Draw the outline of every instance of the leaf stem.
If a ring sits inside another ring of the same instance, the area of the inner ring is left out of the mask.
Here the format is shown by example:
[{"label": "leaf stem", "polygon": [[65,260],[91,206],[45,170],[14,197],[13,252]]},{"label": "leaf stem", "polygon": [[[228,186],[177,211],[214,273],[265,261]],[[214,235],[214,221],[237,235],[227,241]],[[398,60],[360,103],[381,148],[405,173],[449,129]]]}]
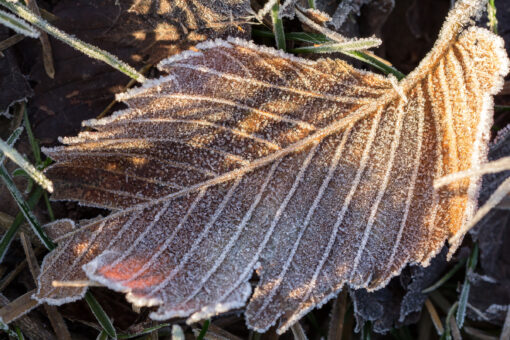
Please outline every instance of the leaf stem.
[{"label": "leaf stem", "polygon": [[28,22],[51,35],[90,57],[104,62],[137,81],[142,83],[145,81],[145,77],[139,73],[134,68],[123,62],[113,55],[90,44],[84,42],[60,30],[32,12],[25,6],[18,2],[13,2],[6,0],[0,0],[0,4]]}]

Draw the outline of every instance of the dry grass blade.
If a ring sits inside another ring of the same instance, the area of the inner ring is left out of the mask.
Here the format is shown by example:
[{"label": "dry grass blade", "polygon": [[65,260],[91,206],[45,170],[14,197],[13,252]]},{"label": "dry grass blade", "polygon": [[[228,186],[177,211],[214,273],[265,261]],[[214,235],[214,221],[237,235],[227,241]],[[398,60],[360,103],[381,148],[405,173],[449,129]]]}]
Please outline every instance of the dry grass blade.
[{"label": "dry grass blade", "polygon": [[427,340],[431,339],[432,325],[432,321],[430,317],[425,313],[421,313],[421,317],[418,328],[418,335],[419,333],[417,340]]},{"label": "dry grass blade", "polygon": [[296,322],[290,327],[295,340],[306,340],[308,339],[305,333],[303,328],[299,322]]},{"label": "dry grass blade", "polygon": [[2,292],[19,274],[27,265],[27,263],[26,259],[17,264],[17,265],[0,283],[0,292]]},{"label": "dry grass blade", "polygon": [[[58,339],[65,340],[70,340],[71,336],[68,329],[62,316],[55,306],[43,305],[52,326],[56,334]],[[27,237],[22,231],[20,234],[20,240],[24,250],[30,271],[33,277],[36,284],[37,284],[37,278],[40,273],[40,269],[33,249],[29,239]]]},{"label": "dry grass blade", "polygon": [[430,299],[425,300],[425,305],[432,321],[437,332],[437,334],[441,336],[444,332],[444,328],[437,312],[434,306],[430,300]]},{"label": "dry grass blade", "polygon": [[[23,333],[31,339],[50,340],[54,340],[56,339],[55,335],[48,331],[46,325],[38,319],[31,317],[27,315],[23,315],[18,319],[13,322],[13,325],[19,327]],[[8,298],[1,294],[0,295],[0,308],[11,303]]]},{"label": "dry grass blade", "polygon": [[0,42],[0,52],[14,45],[23,40],[25,36],[21,34],[15,34],[10,37]]},{"label": "dry grass blade", "polygon": [[[45,70],[48,76],[52,79],[54,78],[55,72],[51,45],[47,33],[43,31],[40,31],[40,39],[42,47],[43,55],[43,62]],[[36,0],[27,0],[26,3],[28,8],[37,15],[41,17],[41,13],[37,4]]]},{"label": "dry grass blade", "polygon": [[488,334],[483,331],[479,330],[475,328],[466,326],[463,329],[466,333],[467,334],[471,336],[475,339],[480,340],[498,340],[498,337]]},{"label": "dry grass blade", "polygon": [[455,318],[451,318],[448,320],[450,327],[451,333],[453,340],[462,340],[462,337],[458,326],[456,322]]},{"label": "dry grass blade", "polygon": [[217,334],[221,339],[228,340],[240,340],[242,339],[221,328],[213,324],[210,324],[208,330],[209,335],[211,333]]},{"label": "dry grass blade", "polygon": [[347,289],[343,289],[335,301],[333,305],[332,313],[331,318],[327,340],[341,340],[343,332],[345,315],[347,307]]},{"label": "dry grass blade", "polygon": [[3,323],[8,324],[26,314],[39,305],[38,301],[32,298],[35,291],[29,291],[8,304],[0,308],[0,319]]},{"label": "dry grass blade", "polygon": [[[479,0],[458,1],[447,20],[432,51],[412,73],[402,81],[355,69],[341,60],[305,60],[238,39],[210,41],[160,63],[158,68],[168,74],[118,96],[129,108],[106,118],[83,123],[94,130],[62,140],[67,146],[43,150],[57,162],[46,171],[56,188],[53,198],[114,210],[112,214],[62,236],[58,248],[45,259],[38,286],[37,299],[57,305],[83,298],[86,287],[53,287],[52,281],[94,280],[114,290],[127,293],[127,299],[138,306],[160,306],[150,317],[157,320],[187,316],[189,324],[246,304],[251,295],[245,314],[249,327],[262,333],[280,320],[277,333],[285,332],[310,310],[334,297],[345,285],[372,290],[382,287],[409,262],[427,265],[449,239],[451,252],[457,248],[467,221],[474,215],[480,178],[466,178],[436,190],[432,183],[446,175],[479,167],[485,161],[492,113],[492,97],[502,86],[509,64],[501,39],[485,29],[465,26],[485,7]],[[255,269],[261,280],[253,293],[249,280]]]},{"label": "dry grass blade", "polygon": [[[11,226],[14,221],[14,217],[0,211],[0,228],[4,231],[8,230]],[[34,235],[31,231],[30,227],[27,223],[23,223],[20,227],[20,230],[31,235],[31,241],[34,242],[39,242],[39,245],[40,244],[39,240],[36,235]]]}]

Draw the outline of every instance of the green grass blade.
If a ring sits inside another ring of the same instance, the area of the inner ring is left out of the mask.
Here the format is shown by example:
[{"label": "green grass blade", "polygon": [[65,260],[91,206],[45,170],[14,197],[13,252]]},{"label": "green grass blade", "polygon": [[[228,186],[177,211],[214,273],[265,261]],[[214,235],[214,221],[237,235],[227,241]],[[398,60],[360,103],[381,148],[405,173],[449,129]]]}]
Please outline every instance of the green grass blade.
[{"label": "green grass blade", "polygon": [[290,40],[305,42],[315,44],[321,44],[325,43],[330,42],[332,41],[324,35],[319,33],[303,32],[289,32],[291,33],[286,33],[286,38]]},{"label": "green grass blade", "polygon": [[[19,228],[24,220],[24,216],[20,211],[16,216],[13,222],[9,228],[0,241],[0,263],[2,262],[10,244],[14,238]],[[33,207],[37,204],[43,193],[43,189],[37,186],[36,188],[27,201],[28,206],[33,209]]]},{"label": "green grass blade", "polygon": [[370,340],[371,338],[371,330],[372,326],[370,321],[366,321],[363,325],[361,332],[361,339],[366,340]]},{"label": "green grass blade", "polygon": [[120,60],[115,56],[92,45],[84,42],[64,32],[53,26],[43,19],[36,15],[32,12],[20,2],[13,2],[6,0],[0,0],[0,4],[19,16],[28,22],[51,35],[90,57],[104,62],[139,82],[144,82],[146,78],[133,68]]},{"label": "green grass blade", "polygon": [[[285,39],[290,40],[304,42],[314,44],[320,44],[324,43],[331,42],[331,40],[323,35],[322,34],[305,32],[285,32]],[[253,35],[257,37],[270,38],[276,38],[273,32],[268,30],[252,29]]]},{"label": "green grass blade", "polygon": [[27,112],[26,105],[27,104],[23,103],[23,108],[24,124],[32,150],[36,163],[36,165],[40,165],[42,162],[39,144],[36,140],[32,131]]},{"label": "green grass blade", "polygon": [[103,309],[99,303],[89,291],[85,295],[85,299],[89,306],[92,312],[103,329],[111,338],[116,339],[117,337],[116,331],[110,319]]},{"label": "green grass blade", "polygon": [[[13,132],[8,138],[6,142],[11,148],[16,142],[19,138],[21,134],[23,131],[23,127],[18,127],[18,128],[13,131]],[[5,155],[2,153],[0,153],[0,165],[2,165],[5,159]]]},{"label": "green grass blade", "polygon": [[196,340],[204,340],[204,338],[208,330],[208,328],[210,324],[210,320],[206,320],[204,323],[202,328]]},{"label": "green grass blade", "polygon": [[[29,120],[25,102],[23,105],[24,125],[26,129],[28,137],[36,163],[37,168],[42,169],[51,163],[51,161],[48,157],[43,163],[41,155],[40,146],[33,133],[31,127]],[[54,214],[51,206],[47,192],[44,192],[44,199],[51,222],[55,220]]]},{"label": "green grass blade", "polygon": [[510,106],[498,105],[496,105],[494,106],[496,111],[510,111]]},{"label": "green grass blade", "polygon": [[19,327],[16,326],[15,328],[16,330],[17,339],[19,340],[23,340],[25,339]]},{"label": "green grass blade", "polygon": [[476,267],[478,261],[478,257],[479,251],[478,244],[475,245],[466,265],[466,273],[464,282],[459,299],[458,303],[458,307],[456,317],[456,321],[460,330],[462,328],[465,320],[467,306],[470,289],[470,280],[469,282],[470,275]]},{"label": "green grass blade", "polygon": [[[338,51],[353,58],[357,59],[366,63],[381,71],[387,75],[392,74],[399,80],[403,79],[405,75],[396,69],[380,60],[362,51]],[[322,34],[302,32],[292,32],[286,34],[286,38],[290,40],[305,42],[313,44],[324,44],[328,42],[332,42],[333,41]],[[270,37],[274,38],[275,36],[273,32],[262,30],[253,30],[254,36],[265,37]]]},{"label": "green grass blade", "polygon": [[26,219],[36,235],[38,236],[44,246],[49,249],[53,249],[54,245],[52,241],[48,238],[42,229],[37,219],[33,213],[32,213],[30,205],[25,201],[21,193],[17,188],[14,183],[12,179],[4,167],[0,165],[0,177],[4,182],[6,186],[9,191]]},{"label": "green grass blade", "polygon": [[51,205],[48,194],[45,190],[45,192],[43,192],[43,196],[47,210],[50,220],[50,221],[54,221],[55,219],[54,213],[52,208]]},{"label": "green grass blade", "polygon": [[279,16],[279,1],[277,1],[271,10],[271,15],[276,44],[277,48],[285,51],[286,49],[286,43],[285,36],[282,19]]},{"label": "green grass blade", "polygon": [[308,4],[310,8],[315,9],[316,9],[316,7],[315,0],[308,0]]},{"label": "green grass blade", "polygon": [[349,56],[362,61],[378,69],[386,74],[392,74],[399,80],[405,78],[405,74],[402,73],[391,66],[386,64],[380,60],[363,52],[359,51],[345,51],[341,52]]},{"label": "green grass blade", "polygon": [[489,23],[488,24],[490,28],[493,33],[498,34],[498,21],[496,17],[497,9],[496,11],[495,0],[489,0],[487,7],[488,13],[488,19]]},{"label": "green grass blade", "polygon": [[299,47],[294,49],[290,50],[290,52],[297,53],[342,53],[350,51],[364,50],[372,48],[380,45],[380,39],[358,39],[360,40],[349,41],[338,43],[327,43],[319,45]]},{"label": "green grass blade", "polygon": [[21,168],[17,168],[11,172],[11,175],[14,177],[22,177],[31,180],[30,176]]},{"label": "green grass blade", "polygon": [[17,333],[9,328],[10,327],[6,324],[0,319],[0,330],[4,331],[8,336],[15,339],[16,337],[17,339]]},{"label": "green grass blade", "polygon": [[96,340],[108,340],[109,337],[106,331],[104,330],[102,330],[97,337]]},{"label": "green grass blade", "polygon": [[455,302],[451,307],[448,312],[445,322],[445,330],[443,335],[441,336],[448,340],[451,340],[452,338],[451,332],[450,321],[458,307],[459,306],[459,302]]},{"label": "green grass blade", "polygon": [[459,270],[465,265],[466,261],[466,259],[464,259],[458,263],[448,272],[441,278],[435,283],[432,285],[423,290],[422,291],[423,295],[431,292],[435,290],[441,286],[451,278]]},{"label": "green grass blade", "polygon": [[53,190],[53,184],[43,173],[38,170],[21,156],[17,151],[4,141],[0,139],[0,158],[2,153],[22,168],[37,183],[42,187],[51,193]]},{"label": "green grass blade", "polygon": [[17,33],[33,38],[39,38],[40,34],[37,30],[27,23],[21,19],[11,14],[4,11],[0,10],[0,23],[7,27],[12,29]]}]

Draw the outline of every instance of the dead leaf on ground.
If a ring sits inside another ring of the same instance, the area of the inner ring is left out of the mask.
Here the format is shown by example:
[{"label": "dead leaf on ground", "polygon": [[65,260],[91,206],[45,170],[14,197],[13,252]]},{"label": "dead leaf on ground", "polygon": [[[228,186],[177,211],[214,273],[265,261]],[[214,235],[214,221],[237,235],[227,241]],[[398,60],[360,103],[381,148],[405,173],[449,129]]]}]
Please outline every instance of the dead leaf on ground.
[{"label": "dead leaf on ground", "polygon": [[[449,239],[452,253],[464,235],[458,233],[475,211],[479,179],[469,177],[435,191],[433,184],[441,176],[478,166],[486,157],[493,94],[500,89],[509,64],[501,39],[484,28],[463,28],[484,7],[479,1],[463,0],[451,12],[433,50],[410,75],[401,81],[357,70],[340,60],[309,61],[236,39],[203,43],[194,49],[163,61],[158,67],[169,74],[119,96],[130,107],[105,119],[86,122],[98,132],[82,132],[78,137],[62,139],[67,146],[44,150],[58,162],[46,172],[54,180],[56,200],[74,200],[115,211],[110,216],[85,226],[61,239],[59,247],[45,258],[36,298],[54,305],[82,298],[85,288],[52,287],[52,281],[92,279],[118,291],[126,292],[128,300],[138,305],[160,306],[151,316],[155,319],[189,316],[189,323],[243,306],[252,294],[245,313],[249,328],[264,332],[279,319],[278,333],[284,332],[309,310],[333,298],[344,285],[372,290],[382,287],[409,262],[427,265]],[[253,295],[249,280],[254,269],[261,279]]]},{"label": "dead leaf on ground", "polygon": [[[483,315],[472,309],[468,308],[468,316],[473,319],[483,321],[491,321],[503,325],[507,312],[507,308],[510,303],[510,211],[506,209],[493,209],[478,224],[476,228],[472,229],[471,236],[479,243],[480,251],[480,264],[481,270],[477,271],[479,275],[472,281],[469,302],[475,308],[483,313]],[[489,157],[491,161],[510,155],[510,127],[501,130],[499,136],[491,146]],[[494,174],[484,175],[480,198],[481,206],[496,189],[509,175],[510,170]],[[487,294],[488,290],[492,294]]]},{"label": "dead leaf on ground", "polygon": [[[368,292],[364,289],[358,290],[352,290],[350,294],[355,307],[354,311],[357,322],[357,329],[360,330],[366,321],[372,322],[372,330],[378,333],[386,333],[392,329],[416,323],[420,317],[420,313],[427,298],[427,294],[421,292],[433,284],[446,272],[447,266],[446,256],[449,250],[445,246],[442,251],[433,259],[429,267],[413,266],[409,267],[404,270],[399,277],[395,278],[385,288],[372,292]],[[467,257],[467,253],[461,251],[465,248],[461,249],[459,258],[463,258]]]},{"label": "dead leaf on ground", "polygon": [[[179,52],[207,39],[228,36],[249,37],[250,25],[245,25],[249,11],[249,0],[212,1],[208,0],[171,0],[159,1],[111,0],[99,1],[77,0],[61,0],[51,11],[60,19],[54,23],[57,27],[113,54],[137,68],[147,63],[154,63],[164,58]],[[44,70],[39,46],[32,41],[24,41],[21,48],[25,58],[25,64],[32,65],[30,76],[36,83],[34,88],[35,96],[29,103],[29,111],[36,136],[46,143],[54,143],[59,135],[75,134],[79,131],[80,121],[98,116],[130,80],[127,77],[104,63],[93,60],[68,46],[52,38],[51,43],[54,48],[54,57],[56,73],[54,80],[49,79]]]},{"label": "dead leaf on ground", "polygon": [[[14,103],[25,99],[33,94],[32,90],[25,76],[21,72],[15,58],[10,49],[8,49],[0,52],[4,55],[0,55],[0,116],[4,115],[9,116],[8,109]],[[0,25],[0,41],[1,41],[9,37],[8,29]]]}]

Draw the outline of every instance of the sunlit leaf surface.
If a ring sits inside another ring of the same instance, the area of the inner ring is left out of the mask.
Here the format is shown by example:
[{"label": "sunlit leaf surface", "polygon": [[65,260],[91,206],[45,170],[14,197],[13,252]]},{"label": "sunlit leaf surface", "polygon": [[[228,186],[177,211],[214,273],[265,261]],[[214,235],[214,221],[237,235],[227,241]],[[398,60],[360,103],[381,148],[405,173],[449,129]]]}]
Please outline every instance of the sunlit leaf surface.
[{"label": "sunlit leaf surface", "polygon": [[[160,306],[151,316],[155,319],[190,316],[190,323],[247,304],[246,317],[249,327],[263,332],[280,318],[279,332],[283,332],[309,310],[333,298],[345,284],[372,290],[383,286],[408,263],[427,264],[449,238],[452,253],[462,238],[458,231],[474,213],[480,180],[469,177],[436,190],[432,183],[441,176],[479,166],[486,158],[493,94],[498,91],[509,68],[501,39],[482,28],[462,28],[483,7],[483,2],[460,0],[449,16],[433,50],[413,73],[401,81],[354,69],[342,60],[307,61],[236,39],[203,43],[194,49],[162,61],[158,67],[169,74],[119,96],[130,107],[105,119],[85,122],[96,131],[62,139],[67,146],[44,150],[58,162],[47,171],[55,186],[54,200],[77,200],[83,204],[112,209],[112,214],[60,237],[59,247],[45,258],[36,298],[56,305],[82,298],[86,288],[52,287],[52,281],[95,280],[117,291],[127,292],[127,299],[138,305]],[[253,293],[249,281],[255,269],[260,280]]]}]

